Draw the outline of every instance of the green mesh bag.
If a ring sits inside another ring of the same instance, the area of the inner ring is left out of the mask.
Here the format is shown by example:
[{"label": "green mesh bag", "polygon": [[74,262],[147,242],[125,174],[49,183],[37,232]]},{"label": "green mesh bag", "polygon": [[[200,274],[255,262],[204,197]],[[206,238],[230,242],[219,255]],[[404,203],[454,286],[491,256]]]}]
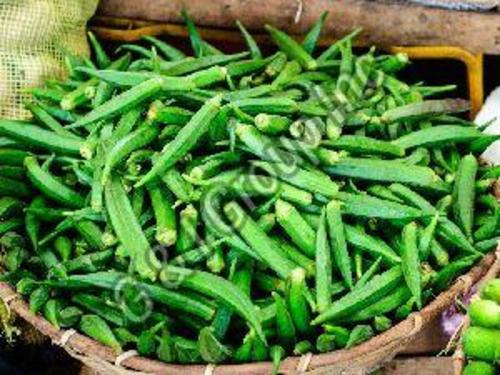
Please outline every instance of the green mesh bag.
[{"label": "green mesh bag", "polygon": [[64,53],[72,53],[76,55],[84,56],[89,54],[85,32],[86,22],[94,13],[97,6],[98,0],[0,0],[0,118],[26,119],[31,115],[23,107],[23,103],[30,99],[29,88],[42,86],[47,78],[63,78],[65,73],[64,64]]}]

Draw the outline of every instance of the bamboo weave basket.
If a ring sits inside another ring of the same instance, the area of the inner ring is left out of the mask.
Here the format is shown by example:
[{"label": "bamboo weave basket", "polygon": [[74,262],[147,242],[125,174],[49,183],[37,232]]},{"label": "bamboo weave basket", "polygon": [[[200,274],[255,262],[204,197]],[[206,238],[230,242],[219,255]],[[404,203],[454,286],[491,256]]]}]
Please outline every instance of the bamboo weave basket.
[{"label": "bamboo weave basket", "polygon": [[[290,357],[284,360],[280,368],[280,374],[331,374],[360,375],[381,367],[405,349],[419,333],[433,324],[440,315],[445,310],[460,296],[466,292],[492,269],[500,267],[499,252],[486,256],[466,274],[458,278],[452,286],[419,312],[414,313],[387,331],[358,346],[348,350],[339,350],[329,353],[315,355],[307,354],[300,357]],[[20,295],[8,283],[0,283],[0,297],[13,314],[27,322],[56,345],[60,346],[71,356],[99,374],[148,374],[231,375],[237,373],[246,375],[269,374],[273,365],[269,362],[242,364],[204,365],[185,365],[169,364],[139,356],[136,351],[128,351],[118,356],[109,348],[73,330],[58,330],[41,316],[32,314]],[[415,47],[418,51],[394,47],[392,51],[408,52],[416,58],[453,58],[463,61],[467,66],[470,96],[474,105],[471,112],[476,112],[482,100],[482,54],[475,56],[463,49],[451,47],[432,47],[429,51],[422,47]],[[128,41],[137,40],[141,35],[160,34],[169,28],[160,27],[161,32],[147,23],[143,30],[111,29],[97,27],[93,29],[102,38],[115,41]],[[215,39],[225,36],[234,41],[234,33],[222,30]],[[176,31],[178,26],[172,25]]]},{"label": "bamboo weave basket", "polygon": [[[301,357],[290,357],[284,360],[280,369],[281,374],[333,374],[360,375],[380,367],[392,359],[421,331],[456,300],[486,275],[491,274],[492,270],[500,270],[500,247],[496,253],[491,253],[484,257],[481,262],[464,275],[458,278],[452,286],[419,312],[413,313],[406,319],[385,332],[360,345],[348,350],[340,350],[329,353],[315,355],[307,354]],[[230,375],[238,373],[247,375],[270,374],[272,365],[270,362],[218,365],[183,365],[169,364],[139,356],[135,351],[128,351],[118,356],[109,348],[73,330],[58,330],[42,317],[31,313],[27,304],[17,292],[7,283],[0,283],[0,297],[8,308],[17,316],[26,321],[55,344],[64,348],[68,354],[99,373],[120,375],[133,374],[173,374],[180,373],[188,375]]]}]

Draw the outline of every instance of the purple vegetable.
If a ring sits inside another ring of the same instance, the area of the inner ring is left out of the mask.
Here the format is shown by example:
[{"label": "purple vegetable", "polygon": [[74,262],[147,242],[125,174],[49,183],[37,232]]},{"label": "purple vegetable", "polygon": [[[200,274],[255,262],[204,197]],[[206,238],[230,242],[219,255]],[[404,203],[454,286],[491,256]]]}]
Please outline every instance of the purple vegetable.
[{"label": "purple vegetable", "polygon": [[463,319],[466,314],[464,311],[463,307],[469,305],[472,297],[476,294],[477,290],[477,286],[475,285],[466,293],[446,310],[441,314],[440,324],[442,329],[443,334],[450,338],[456,333],[462,323]]}]

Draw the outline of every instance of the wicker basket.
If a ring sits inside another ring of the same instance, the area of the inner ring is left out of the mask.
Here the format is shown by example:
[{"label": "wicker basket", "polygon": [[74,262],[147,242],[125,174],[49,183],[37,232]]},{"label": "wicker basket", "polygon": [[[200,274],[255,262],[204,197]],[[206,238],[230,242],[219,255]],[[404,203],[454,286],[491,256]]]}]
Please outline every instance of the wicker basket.
[{"label": "wicker basket", "polygon": [[[344,374],[351,375],[364,374],[372,370],[379,368],[406,349],[419,334],[432,328],[442,312],[452,304],[456,298],[467,292],[470,288],[488,273],[490,269],[500,267],[500,259],[494,254],[489,254],[466,274],[458,278],[452,286],[419,312],[413,314],[387,331],[356,347],[348,350],[339,350],[329,353],[315,355],[307,354],[300,357],[289,357],[284,360],[280,369],[280,374]],[[183,365],[169,364],[139,356],[136,351],[128,351],[118,356],[109,348],[73,330],[58,330],[41,316],[32,314],[20,295],[8,284],[0,282],[0,297],[16,316],[26,321],[55,344],[64,348],[71,356],[98,373],[107,374],[171,374],[180,373],[185,374],[228,375],[237,373],[247,375],[270,373],[272,366],[270,362],[242,364],[206,365]],[[416,58],[452,58],[461,60],[466,63],[469,78],[471,99],[478,106],[482,101],[482,76],[477,79],[470,79],[478,74],[482,56],[477,57],[477,62],[473,55],[462,49],[450,47],[444,50],[440,47],[435,47],[432,51],[422,50],[413,51],[408,49],[409,54],[416,53]],[[141,25],[139,21],[135,26],[139,26],[142,30],[110,29],[99,27],[93,28],[99,36],[112,41],[128,41],[137,40],[141,35],[152,34],[156,35],[165,33],[165,24],[159,30],[147,22]],[[172,24],[166,32],[178,37],[186,35],[176,34],[182,28]],[[234,33],[219,30],[214,36],[234,38]],[[126,20],[126,27],[131,25]]]},{"label": "wicker basket", "polygon": [[[393,358],[396,354],[404,349],[407,344],[460,296],[468,291],[471,287],[485,276],[500,268],[500,253],[487,255],[480,263],[458,279],[448,290],[442,293],[431,303],[419,312],[414,313],[391,329],[352,349],[317,355],[307,354],[301,357],[290,357],[284,360],[280,372],[284,374],[310,373],[319,374],[347,374],[351,375],[362,374],[379,367]],[[4,302],[16,315],[30,323],[43,334],[50,338],[54,344],[62,346],[70,355],[84,364],[102,374],[125,374],[137,372],[151,374],[172,374],[181,372],[183,374],[242,374],[249,375],[270,373],[272,364],[267,362],[233,365],[233,364],[215,366],[211,365],[183,365],[169,364],[141,357],[134,351],[126,352],[118,356],[109,348],[73,330],[58,330],[42,317],[31,313],[28,306],[19,295],[7,283],[0,283],[0,297]]]}]

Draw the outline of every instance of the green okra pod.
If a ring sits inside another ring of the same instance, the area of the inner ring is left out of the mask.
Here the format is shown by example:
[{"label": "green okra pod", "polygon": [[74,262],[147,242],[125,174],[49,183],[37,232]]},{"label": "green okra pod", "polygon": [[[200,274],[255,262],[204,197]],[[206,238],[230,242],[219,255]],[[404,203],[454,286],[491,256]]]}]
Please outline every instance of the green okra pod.
[{"label": "green okra pod", "polygon": [[348,251],[345,230],[341,210],[341,204],[337,201],[331,200],[326,207],[326,217],[328,225],[328,230],[331,248],[334,260],[336,265],[340,271],[343,280],[347,286],[352,289],[353,285],[353,279],[351,265],[351,260]]},{"label": "green okra pod", "polygon": [[95,250],[104,250],[106,246],[103,241],[103,233],[97,224],[92,221],[88,220],[76,220],[73,226],[76,230],[82,237],[86,241],[89,246]]},{"label": "green okra pod", "polygon": [[354,286],[354,288],[359,288],[363,286],[377,274],[378,272],[383,259],[382,257],[379,257],[370,265],[358,280]]},{"label": "green okra pod", "polygon": [[179,201],[184,202],[191,202],[194,197],[194,188],[192,184],[182,175],[176,167],[172,167],[165,172],[160,178],[170,191]]},{"label": "green okra pod", "polygon": [[272,295],[274,299],[276,306],[276,326],[278,338],[280,343],[286,348],[291,348],[295,345],[296,339],[296,332],[294,324],[286,303],[284,299],[277,293],[273,292]]},{"label": "green okra pod", "polygon": [[181,130],[173,140],[165,146],[158,158],[154,163],[152,169],[135,185],[137,187],[151,180],[155,177],[163,173],[175,165],[176,162],[194,147],[197,141],[208,129],[211,122],[215,117],[219,109],[221,97],[217,97],[208,101],[191,119]]},{"label": "green okra pod", "polygon": [[65,328],[69,327],[73,327],[78,324],[80,320],[83,313],[80,309],[74,306],[69,306],[64,308],[63,308],[59,311],[58,316],[60,325]]},{"label": "green okra pod", "polygon": [[4,220],[11,217],[13,215],[15,215],[21,212],[23,208],[23,202],[15,198],[9,196],[5,196],[0,198],[0,219]]},{"label": "green okra pod", "polygon": [[485,135],[475,128],[455,125],[441,125],[423,129],[404,135],[393,141],[393,144],[406,149],[423,146],[425,147],[434,146],[438,146],[447,143],[467,143],[487,136]]},{"label": "green okra pod", "polygon": [[298,342],[295,346],[293,350],[293,353],[296,355],[304,355],[313,351],[313,346],[309,341],[305,340],[302,341]]},{"label": "green okra pod", "polygon": [[431,252],[431,245],[434,235],[438,223],[439,217],[439,213],[436,213],[430,222],[426,227],[421,230],[418,243],[418,248],[421,260],[426,260]]},{"label": "green okra pod", "polygon": [[258,129],[264,133],[269,134],[277,134],[286,132],[290,126],[291,122],[288,118],[283,116],[277,115],[273,115],[262,113],[255,116],[255,124]]},{"label": "green okra pod", "polygon": [[181,285],[199,292],[206,295],[219,298],[230,306],[239,314],[248,321],[250,325],[256,332],[262,341],[266,342],[262,327],[259,320],[255,314],[255,307],[247,296],[238,288],[228,281],[218,276],[205,272],[192,272],[192,270],[170,266],[165,266],[162,271],[160,277],[164,281],[179,281]]},{"label": "green okra pod", "polygon": [[316,250],[315,235],[314,231],[302,217],[298,210],[291,204],[283,200],[279,199],[275,203],[276,217],[277,221],[296,245],[309,257],[314,257]]},{"label": "green okra pod", "polygon": [[95,272],[99,270],[103,269],[106,264],[109,263],[113,256],[113,250],[105,250],[92,253],[86,254],[81,255],[74,258],[66,261],[62,263],[64,268],[68,273],[89,272]]},{"label": "green okra pod", "polygon": [[[62,135],[50,130],[46,130],[38,126],[18,121],[4,119],[0,121],[0,135],[5,135],[15,140],[31,146],[37,148],[66,155],[79,155],[82,144],[82,140],[73,136]],[[18,155],[22,151],[17,151]],[[13,159],[13,154],[10,158]]]},{"label": "green okra pod", "polygon": [[230,349],[222,344],[217,338],[214,334],[212,327],[204,327],[200,332],[198,338],[198,347],[201,355],[204,360],[209,363],[219,363],[223,361],[228,358],[231,354]]},{"label": "green okra pod", "polygon": [[160,263],[153,252],[133,212],[132,207],[124,189],[122,182],[119,177],[113,176],[105,186],[105,199],[107,211],[116,234],[122,244],[132,256],[133,265],[135,270],[143,277],[154,280],[160,267]]},{"label": "green okra pod", "polygon": [[53,244],[55,250],[58,254],[62,262],[68,261],[71,258],[73,245],[71,241],[68,237],[64,236],[60,236],[55,239],[55,240]]},{"label": "green okra pod", "polygon": [[156,222],[156,228],[155,239],[161,244],[168,246],[175,244],[177,240],[177,223],[176,214],[173,206],[174,202],[170,194],[166,191],[159,184],[149,183],[147,187],[148,192],[151,203],[153,209]]},{"label": "green okra pod", "polygon": [[141,149],[147,146],[157,138],[159,134],[159,128],[155,125],[146,123],[145,124],[121,139],[114,145],[111,148],[106,154],[104,165],[102,172],[101,181],[102,185],[105,185],[110,175],[114,168],[128,157],[134,150]]},{"label": "green okra pod", "polygon": [[253,166],[264,170],[268,173],[293,185],[315,194],[321,194],[328,198],[332,198],[338,193],[338,185],[330,179],[330,177],[319,171],[311,171],[294,166],[291,169],[290,166],[283,163],[272,163],[261,161],[257,161],[252,163]]},{"label": "green okra pod", "polygon": [[422,291],[420,271],[419,251],[417,241],[417,235],[418,231],[416,222],[408,223],[403,229],[402,236],[403,245],[402,243],[402,252],[401,256],[402,260],[401,265],[404,278],[416,301],[418,309],[422,307]]},{"label": "green okra pod", "polygon": [[352,291],[332,304],[329,309],[319,315],[312,323],[315,325],[341,318],[347,317],[351,314],[367,306],[388,294],[390,290],[399,284],[403,276],[400,266],[396,266],[375,277],[363,287]]},{"label": "green okra pod", "polygon": [[363,136],[351,135],[343,135],[334,140],[324,141],[323,144],[333,148],[347,151],[352,154],[364,155],[378,155],[390,157],[404,157],[405,151],[402,147],[393,144],[389,142]]},{"label": "green okra pod", "polygon": [[72,128],[76,128],[95,123],[99,121],[107,119],[134,107],[142,103],[158,93],[162,90],[165,84],[164,80],[161,78],[152,78],[133,87],[128,90],[123,92],[119,95],[114,97],[107,102],[93,110],[83,117],[72,124]]},{"label": "green okra pod", "polygon": [[68,130],[64,128],[61,124],[42,108],[38,105],[34,103],[28,103],[24,106],[32,112],[35,118],[45,126],[57,134],[63,136],[72,137],[79,140],[79,137],[72,133]]},{"label": "green okra pod", "polygon": [[287,278],[295,267],[292,261],[289,260],[283,252],[258,226],[243,210],[236,202],[230,202],[224,206],[224,211],[230,222],[252,249],[282,278]]},{"label": "green okra pod", "polygon": [[254,59],[258,59],[262,58],[262,54],[257,44],[251,35],[246,29],[241,22],[237,20],[236,24],[240,31],[250,52],[252,58]]},{"label": "green okra pod", "polygon": [[105,68],[111,64],[111,61],[109,57],[93,33],[89,31],[87,34],[97,61],[98,66],[101,68]]},{"label": "green okra pod", "polygon": [[295,246],[286,240],[280,237],[273,237],[272,239],[278,244],[285,253],[287,257],[300,267],[302,267],[306,272],[306,277],[313,277],[315,274],[315,262]]},{"label": "green okra pod", "polygon": [[317,63],[305,49],[293,39],[289,36],[283,32],[269,25],[265,25],[266,29],[271,35],[271,36],[280,49],[291,59],[295,59],[302,65],[304,69],[309,70],[315,70],[317,67]]},{"label": "green okra pod", "polygon": [[30,311],[36,314],[37,313],[41,310],[50,297],[50,291],[47,287],[42,285],[37,288],[30,294],[29,301]]},{"label": "green okra pod", "polygon": [[373,329],[368,325],[358,325],[353,328],[353,329],[350,334],[349,338],[346,345],[346,349],[348,349],[370,339],[374,334]]},{"label": "green okra pod", "polygon": [[443,190],[448,191],[448,189],[432,169],[425,167],[405,164],[397,161],[355,158],[341,158],[336,164],[325,169],[327,173],[333,176],[340,176],[353,178],[363,180],[385,182],[383,183],[395,182],[414,185],[424,188]]},{"label": "green okra pod", "polygon": [[426,215],[421,211],[412,207],[400,204],[392,201],[384,200],[366,195],[346,193],[341,192],[337,194],[337,198],[343,203],[342,208],[342,212],[347,215],[371,218],[378,218],[390,220],[410,220],[422,217]]},{"label": "green okra pod", "polygon": [[157,48],[163,55],[165,57],[170,60],[175,61],[181,60],[186,57],[184,53],[178,49],[163,41],[159,39],[148,35],[141,38],[149,42]]},{"label": "green okra pod", "polygon": [[301,158],[298,156],[287,151],[282,150],[274,145],[272,139],[263,134],[256,128],[249,125],[237,124],[235,130],[236,136],[249,148],[250,152],[264,160],[286,163],[288,161],[289,163],[295,161],[300,162]]},{"label": "green okra pod", "polygon": [[345,225],[345,233],[347,242],[353,245],[357,248],[368,253],[370,253],[377,257],[382,256],[387,263],[392,264],[401,262],[401,259],[392,248],[387,245],[386,243],[379,239],[371,236],[359,229],[353,226]]},{"label": "green okra pod", "polygon": [[89,311],[99,316],[103,319],[115,325],[120,326],[125,325],[125,321],[120,310],[107,304],[106,301],[93,295],[84,293],[79,293],[72,296],[71,301],[76,304]]},{"label": "green okra pod", "polygon": [[180,76],[191,73],[217,65],[222,66],[248,57],[248,52],[243,52],[227,55],[211,55],[200,57],[196,59],[189,57],[185,59],[173,62],[160,62],[159,66],[159,70],[162,75],[171,76]]},{"label": "green okra pod", "polygon": [[305,335],[311,332],[311,319],[308,304],[305,295],[305,288],[307,287],[305,283],[305,271],[301,268],[296,268],[290,273],[289,286],[287,293],[287,303],[291,318],[298,333]]},{"label": "green okra pod", "polygon": [[176,243],[176,249],[178,253],[183,253],[190,249],[194,247],[198,239],[197,231],[198,221],[199,214],[195,207],[190,203],[188,206],[179,213],[179,230],[178,237]]},{"label": "green okra pod", "polygon": [[333,272],[332,265],[332,252],[329,244],[327,230],[327,213],[325,208],[321,214],[320,225],[316,233],[316,242],[315,240],[316,252],[315,262],[316,264],[315,281],[316,303],[318,312],[320,313],[326,310],[329,306],[331,302],[331,294],[330,289],[332,282],[332,276]]},{"label": "green okra pod", "polygon": [[437,291],[441,291],[447,288],[452,281],[466,269],[472,265],[478,257],[474,255],[470,255],[451,262],[440,270],[438,272],[434,281],[434,286]]},{"label": "green okra pod", "polygon": [[304,38],[302,42],[302,46],[307,53],[311,54],[315,51],[316,44],[321,32],[321,30],[325,22],[329,12],[323,12],[316,22],[311,28]]},{"label": "green okra pod", "polygon": [[442,114],[446,113],[463,112],[469,110],[469,105],[468,101],[460,99],[445,99],[441,100],[428,100],[409,104],[392,109],[389,110],[383,113],[382,119],[387,122],[392,122],[410,119],[414,117],[431,116],[437,113]]},{"label": "green okra pod", "polygon": [[32,183],[48,197],[61,204],[74,208],[80,208],[84,207],[84,200],[79,193],[71,189],[63,184],[48,172],[43,170],[40,166],[36,158],[32,157],[27,157],[24,161],[28,176]]},{"label": "green okra pod", "polygon": [[263,113],[278,115],[288,115],[296,113],[299,111],[299,106],[294,100],[287,98],[281,98],[266,97],[262,98],[255,98],[241,99],[233,101],[232,105],[251,115],[256,115]]},{"label": "green okra pod", "polygon": [[122,351],[121,347],[119,343],[108,324],[101,318],[96,315],[88,314],[88,315],[82,315],[79,327],[84,333],[98,341],[106,345],[111,347],[115,352],[119,353]]},{"label": "green okra pod", "polygon": [[467,155],[461,160],[454,185],[453,196],[453,210],[455,218],[468,237],[472,237],[472,228],[474,220],[474,209],[475,191],[474,184],[478,166],[476,158],[472,155]]},{"label": "green okra pod", "polygon": [[373,318],[379,315],[388,313],[396,309],[407,301],[411,297],[411,293],[407,286],[402,286],[396,288],[386,296],[375,302],[369,306],[353,314],[345,319],[344,321],[349,322],[358,322],[365,321],[369,319]]},{"label": "green okra pod", "polygon": [[56,299],[49,299],[45,304],[43,308],[43,314],[46,320],[47,319],[56,329],[60,329],[60,321],[59,312],[62,306],[61,301]]}]

